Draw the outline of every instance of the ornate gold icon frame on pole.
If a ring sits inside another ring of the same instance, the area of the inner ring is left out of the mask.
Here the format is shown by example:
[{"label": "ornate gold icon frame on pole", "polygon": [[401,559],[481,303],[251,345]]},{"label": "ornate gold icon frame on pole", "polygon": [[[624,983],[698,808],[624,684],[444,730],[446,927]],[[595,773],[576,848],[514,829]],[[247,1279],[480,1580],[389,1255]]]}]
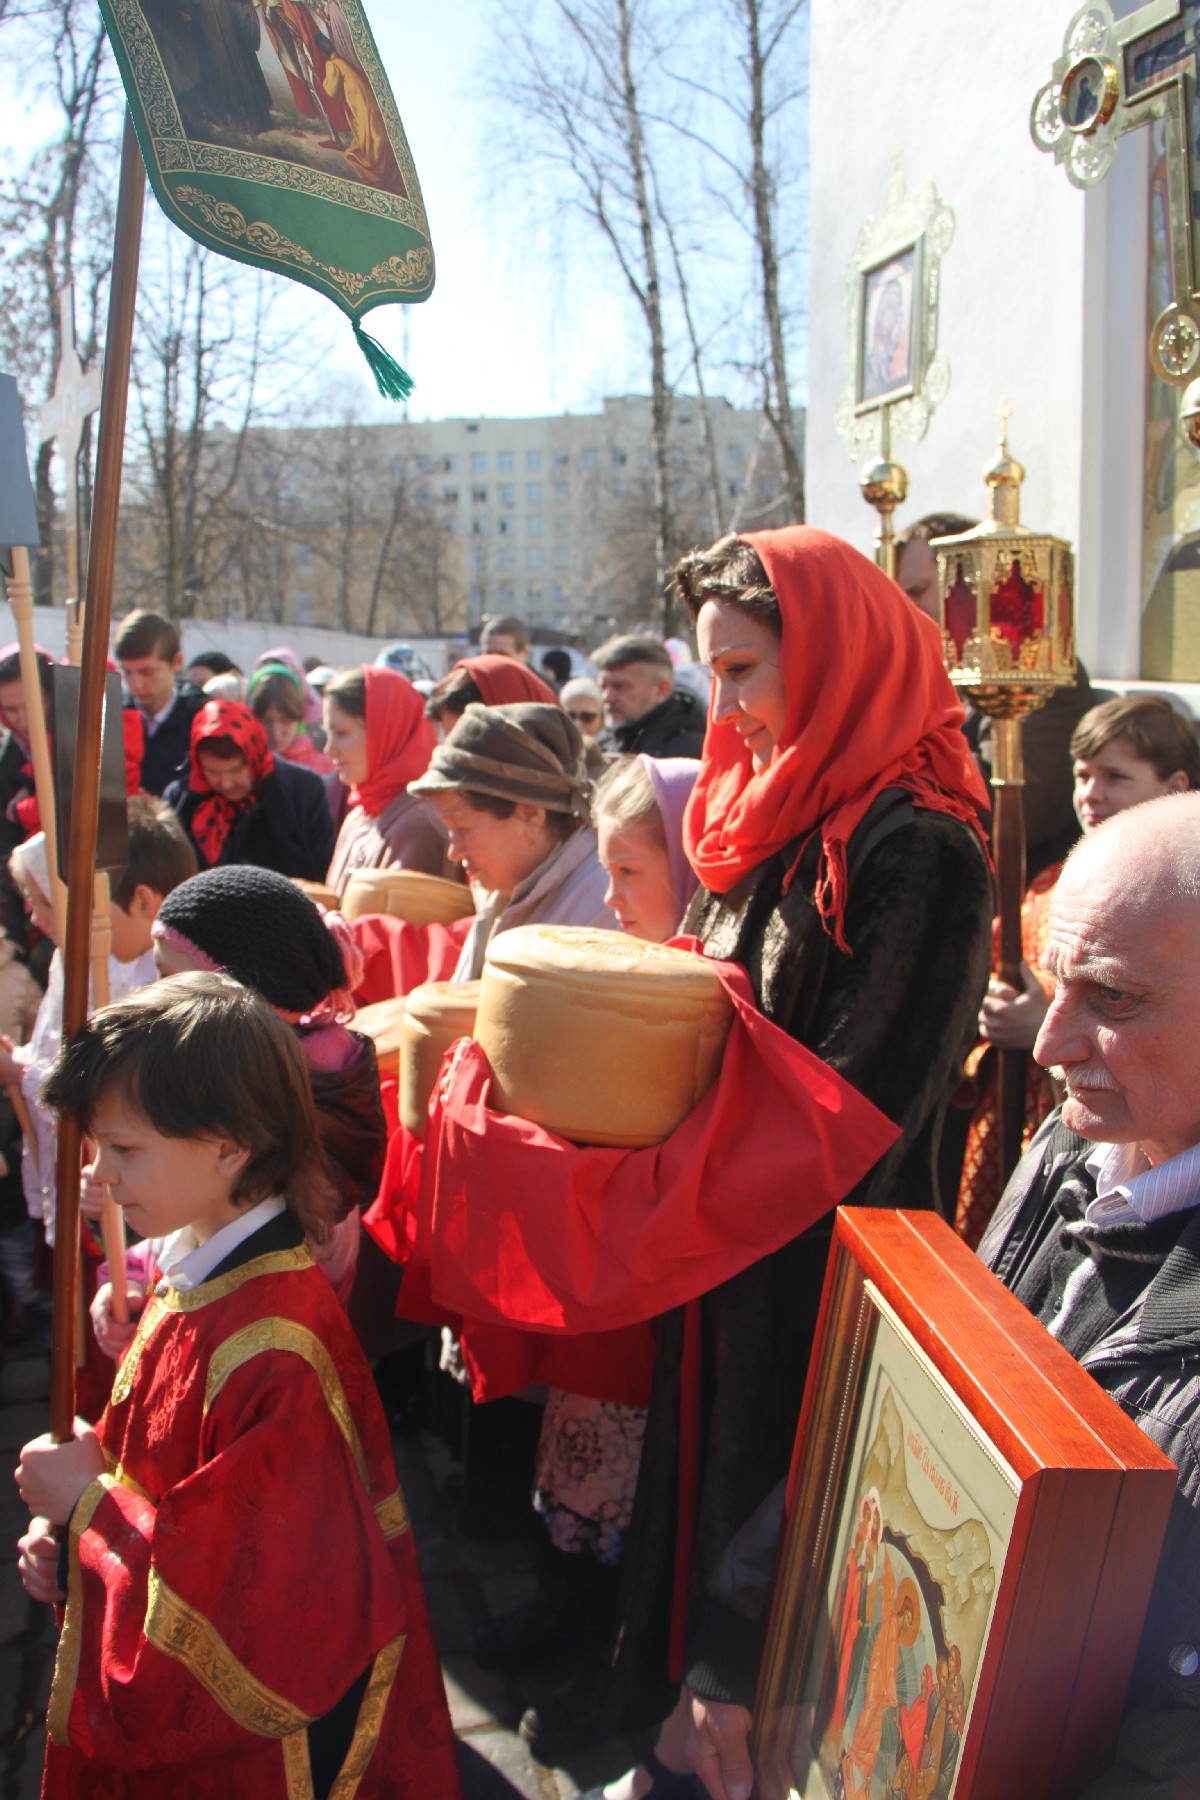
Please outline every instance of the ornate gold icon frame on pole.
[{"label": "ornate gold icon frame on pole", "polygon": [[1103,180],[1112,165],[1119,136],[1159,118],[1165,123],[1174,299],[1152,325],[1149,350],[1153,368],[1164,382],[1184,386],[1200,373],[1200,242],[1192,195],[1200,189],[1200,145],[1193,145],[1190,127],[1200,71],[1200,0],[1152,0],[1127,17],[1115,21],[1107,0],[1091,0],[1072,16],[1064,37],[1063,51],[1033,102],[1030,125],[1034,143],[1063,166],[1072,184],[1085,190]]},{"label": "ornate gold icon frame on pole", "polygon": [[835,415],[835,426],[852,460],[861,464],[860,487],[880,517],[875,536],[875,558],[888,574],[894,574],[895,540],[892,514],[907,496],[907,472],[891,458],[895,439],[923,440],[935,408],[944,400],[950,381],[949,359],[938,347],[942,258],[954,238],[955,217],[929,181],[910,194],[895,152],[896,167],[886,189],[883,210],[864,221],[845,277],[844,294],[847,319],[847,379]]}]

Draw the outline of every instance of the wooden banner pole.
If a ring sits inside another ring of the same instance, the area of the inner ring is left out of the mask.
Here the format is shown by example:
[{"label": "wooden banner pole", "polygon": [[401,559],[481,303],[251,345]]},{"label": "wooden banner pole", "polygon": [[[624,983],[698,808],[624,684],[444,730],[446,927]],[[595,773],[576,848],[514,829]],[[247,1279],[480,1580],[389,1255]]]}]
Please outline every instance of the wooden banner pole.
[{"label": "wooden banner pole", "polygon": [[[68,910],[64,951],[63,1037],[65,1042],[86,1021],[107,649],[111,622],[112,591],[146,178],[131,119],[127,114],[123,143],[107,326],[90,551],[88,563],[76,768],[67,866]],[[60,1442],[73,1436],[79,1255],[80,1135],[78,1125],[64,1120],[59,1132],[56,1172],[57,1210],[54,1268],[51,1433]]]},{"label": "wooden banner pole", "polygon": [[8,599],[17,631],[22,692],[25,703],[32,764],[40,818],[46,840],[46,854],[50,871],[52,892],[48,897],[54,908],[60,945],[65,941],[66,915],[66,894],[62,884],[57,858],[56,815],[48,736],[33,622],[33,595],[28,552],[23,546],[12,548],[13,574],[7,583]]},{"label": "wooden banner pole", "polygon": [[[106,1186],[101,1219],[102,1238],[109,1269],[112,1317],[120,1324],[128,1323],[129,1313],[125,1231],[123,1216]],[[92,926],[92,995],[94,1008],[98,1010],[108,1005],[110,998],[109,961],[112,943],[111,902],[110,880],[106,872],[98,872],[95,877]]]}]

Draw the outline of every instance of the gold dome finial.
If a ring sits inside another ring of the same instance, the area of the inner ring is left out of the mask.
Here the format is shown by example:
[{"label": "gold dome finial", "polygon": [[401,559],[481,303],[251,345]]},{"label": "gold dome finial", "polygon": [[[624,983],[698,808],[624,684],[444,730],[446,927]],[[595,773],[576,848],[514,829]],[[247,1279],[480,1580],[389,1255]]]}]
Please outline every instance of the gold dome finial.
[{"label": "gold dome finial", "polygon": [[1005,528],[1017,527],[1020,522],[1020,491],[1025,475],[1025,469],[1010,453],[1008,438],[1008,424],[1013,408],[1005,397],[996,411],[1001,430],[998,457],[983,473],[990,492],[989,517],[995,525]]}]

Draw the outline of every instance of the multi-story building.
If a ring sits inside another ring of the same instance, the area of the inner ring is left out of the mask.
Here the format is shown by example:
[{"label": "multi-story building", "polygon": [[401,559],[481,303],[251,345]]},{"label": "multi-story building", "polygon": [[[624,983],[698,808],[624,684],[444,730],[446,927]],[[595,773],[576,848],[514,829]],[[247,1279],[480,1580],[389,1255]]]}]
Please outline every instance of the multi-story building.
[{"label": "multi-story building", "polygon": [[[615,628],[656,623],[654,473],[648,398],[607,398],[598,413],[511,419],[468,418],[303,428],[254,428],[239,445],[238,478],[230,490],[221,553],[207,559],[220,576],[200,586],[195,617],[263,618],[380,636],[441,635],[476,628],[484,613],[518,613],[535,628],[589,642]],[[698,399],[674,398],[669,452],[670,556],[731,529],[785,523],[790,515],[774,433],[761,413],[708,400],[708,431]],[[213,433],[208,452],[216,479],[233,441]]]}]

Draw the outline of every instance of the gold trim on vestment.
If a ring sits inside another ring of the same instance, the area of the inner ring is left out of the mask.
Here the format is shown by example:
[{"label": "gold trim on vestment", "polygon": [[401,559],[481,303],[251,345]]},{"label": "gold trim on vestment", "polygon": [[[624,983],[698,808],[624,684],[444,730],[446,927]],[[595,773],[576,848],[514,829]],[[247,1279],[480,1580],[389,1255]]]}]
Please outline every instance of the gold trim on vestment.
[{"label": "gold trim on vestment", "polygon": [[69,1715],[77,1682],[82,1648],[82,1571],[79,1552],[79,1538],[88,1528],[100,1502],[113,1484],[113,1477],[101,1475],[86,1488],[76,1504],[70,1521],[67,1600],[57,1653],[47,1716],[47,1729],[52,1742],[61,1746],[69,1743]]},{"label": "gold trim on vestment", "polygon": [[395,1492],[375,1506],[375,1511],[385,1539],[390,1541],[404,1534],[411,1526],[404,1495],[398,1487]]},{"label": "gold trim on vestment", "polygon": [[167,1292],[161,1297],[168,1310],[176,1312],[192,1312],[226,1297],[250,1280],[266,1275],[296,1272],[316,1265],[306,1245],[295,1247],[262,1255],[215,1279],[204,1281],[194,1288],[183,1291],[168,1287]]},{"label": "gold trim on vestment", "polygon": [[311,1771],[310,1751],[307,1728],[282,1739],[282,1747],[288,1800],[314,1800],[314,1790]]},{"label": "gold trim on vestment", "polygon": [[283,1738],[307,1728],[312,1719],[261,1682],[240,1662],[209,1620],[174,1593],[152,1566],[149,1578],[149,1595],[145,1626],[145,1639],[164,1654],[180,1662],[233,1720],[247,1730],[262,1737]]},{"label": "gold trim on vestment", "polygon": [[114,1484],[118,1485],[133,1493],[151,1505],[155,1505],[147,1492],[113,1455],[105,1447],[104,1452],[109,1474]]},{"label": "gold trim on vestment", "polygon": [[209,1359],[204,1408],[205,1416],[233,1373],[255,1357],[271,1351],[291,1352],[300,1356],[314,1369],[327,1405],[350,1450],[364,1488],[369,1492],[370,1487],[365,1455],[336,1366],[327,1348],[313,1332],[295,1321],[277,1317],[268,1317],[243,1327],[221,1343]]},{"label": "gold trim on vestment", "polygon": [[162,1297],[155,1295],[148,1300],[140,1317],[137,1330],[117,1368],[111,1394],[111,1404],[119,1405],[129,1397],[145,1345],[156,1326],[165,1315],[166,1307]]},{"label": "gold trim on vestment", "polygon": [[376,1656],[360,1708],[349,1752],[329,1792],[328,1800],[353,1800],[374,1756],[381,1734],[383,1719],[407,1637],[402,1634],[385,1646]]}]

